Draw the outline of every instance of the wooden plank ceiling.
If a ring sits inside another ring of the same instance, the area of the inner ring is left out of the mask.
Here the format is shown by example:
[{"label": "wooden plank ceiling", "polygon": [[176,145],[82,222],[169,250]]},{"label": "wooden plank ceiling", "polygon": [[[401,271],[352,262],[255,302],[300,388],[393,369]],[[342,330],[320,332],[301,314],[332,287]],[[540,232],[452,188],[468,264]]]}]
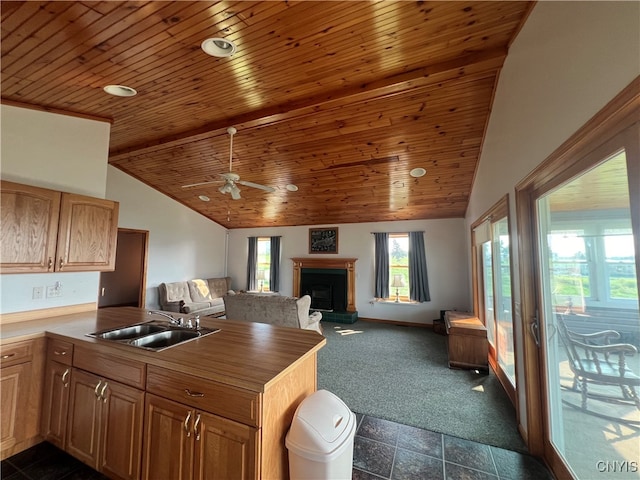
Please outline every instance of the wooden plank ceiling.
[{"label": "wooden plank ceiling", "polygon": [[[411,2],[407,1],[283,2],[117,2],[16,2],[2,1],[2,100],[112,120],[109,164],[228,228],[299,225],[322,225],[397,220],[463,217],[467,206],[498,75],[510,45],[532,7],[532,2]],[[241,185],[241,200],[217,191],[229,166],[228,126],[235,126],[233,169],[243,180],[273,187],[274,193]],[[209,37],[226,37],[237,44],[237,52],[229,58],[214,58],[201,51],[200,42]],[[136,88],[138,96],[123,98],[106,95],[101,88],[111,83]],[[415,168],[424,168],[427,175],[415,179],[408,173]],[[188,189],[181,186],[210,180],[218,182]],[[299,187],[295,193],[285,188],[289,184]]]}]

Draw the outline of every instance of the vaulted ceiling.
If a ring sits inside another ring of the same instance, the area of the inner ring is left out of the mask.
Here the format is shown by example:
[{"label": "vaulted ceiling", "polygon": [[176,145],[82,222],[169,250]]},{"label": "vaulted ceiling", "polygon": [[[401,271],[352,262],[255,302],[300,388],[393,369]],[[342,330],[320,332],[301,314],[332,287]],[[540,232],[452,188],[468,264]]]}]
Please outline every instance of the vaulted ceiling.
[{"label": "vaulted ceiling", "polygon": [[[111,120],[110,164],[227,228],[354,223],[377,221],[464,217],[499,74],[509,47],[532,7],[533,2],[420,1],[180,2],[1,1],[2,102]],[[245,181],[273,187],[273,192],[241,185],[241,199],[217,191],[229,166],[230,147],[227,127],[237,128],[233,148],[233,170]],[[225,59],[209,56],[199,47],[204,39],[218,36],[235,42],[238,51]],[[107,84],[126,85],[139,92],[133,97],[112,97],[102,90]],[[414,168],[423,168],[427,174],[415,179],[410,173]],[[210,181],[215,183],[186,188],[182,185]],[[294,193],[286,185],[298,186]]]}]

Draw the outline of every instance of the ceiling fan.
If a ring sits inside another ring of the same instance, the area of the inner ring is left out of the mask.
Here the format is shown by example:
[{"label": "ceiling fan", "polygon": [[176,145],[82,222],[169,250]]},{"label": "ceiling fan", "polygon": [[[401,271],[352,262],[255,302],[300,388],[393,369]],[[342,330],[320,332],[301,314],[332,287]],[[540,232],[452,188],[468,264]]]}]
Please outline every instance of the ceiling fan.
[{"label": "ceiling fan", "polygon": [[[233,127],[230,127],[226,130],[230,137],[229,168],[229,172],[218,174],[224,178],[224,184],[217,189],[224,194],[229,193],[234,200],[241,199],[239,185],[260,189],[271,193],[276,191],[274,188],[247,181],[241,180],[239,175],[232,171],[233,138],[233,136],[237,133],[237,129]],[[205,182],[183,185],[182,188],[194,187],[213,183],[217,183],[223,180],[214,180]]]}]

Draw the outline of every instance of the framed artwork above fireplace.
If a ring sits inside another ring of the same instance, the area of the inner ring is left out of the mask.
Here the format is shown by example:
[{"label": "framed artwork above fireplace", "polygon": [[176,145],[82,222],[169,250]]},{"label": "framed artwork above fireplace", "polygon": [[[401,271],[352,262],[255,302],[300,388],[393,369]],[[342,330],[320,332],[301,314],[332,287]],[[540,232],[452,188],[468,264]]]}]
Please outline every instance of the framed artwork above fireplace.
[{"label": "framed artwork above fireplace", "polygon": [[309,228],[309,254],[319,253],[338,254],[338,227],[333,227],[331,228]]}]

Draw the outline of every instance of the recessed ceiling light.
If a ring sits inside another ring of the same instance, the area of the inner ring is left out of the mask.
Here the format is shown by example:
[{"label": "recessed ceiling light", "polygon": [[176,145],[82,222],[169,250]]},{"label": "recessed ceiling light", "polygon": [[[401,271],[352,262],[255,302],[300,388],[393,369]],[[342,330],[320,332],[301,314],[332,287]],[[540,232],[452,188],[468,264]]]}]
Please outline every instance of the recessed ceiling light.
[{"label": "recessed ceiling light", "polygon": [[208,196],[204,195],[201,195],[198,197],[201,201],[206,202],[210,201],[210,198]]},{"label": "recessed ceiling light", "polygon": [[415,168],[410,171],[410,176],[417,178],[424,176],[426,174],[426,170],[423,168],[417,167],[419,168]]},{"label": "recessed ceiling light", "polygon": [[228,57],[232,55],[236,52],[237,48],[235,44],[232,41],[217,37],[204,40],[201,45],[202,50],[209,55],[216,57]]},{"label": "recessed ceiling light", "polygon": [[298,187],[296,185],[292,184],[287,184],[286,187],[287,190],[291,192],[295,192],[298,191]]},{"label": "recessed ceiling light", "polygon": [[125,97],[129,97],[134,96],[138,93],[136,90],[130,87],[122,85],[107,85],[102,89],[107,93],[116,96]]}]

